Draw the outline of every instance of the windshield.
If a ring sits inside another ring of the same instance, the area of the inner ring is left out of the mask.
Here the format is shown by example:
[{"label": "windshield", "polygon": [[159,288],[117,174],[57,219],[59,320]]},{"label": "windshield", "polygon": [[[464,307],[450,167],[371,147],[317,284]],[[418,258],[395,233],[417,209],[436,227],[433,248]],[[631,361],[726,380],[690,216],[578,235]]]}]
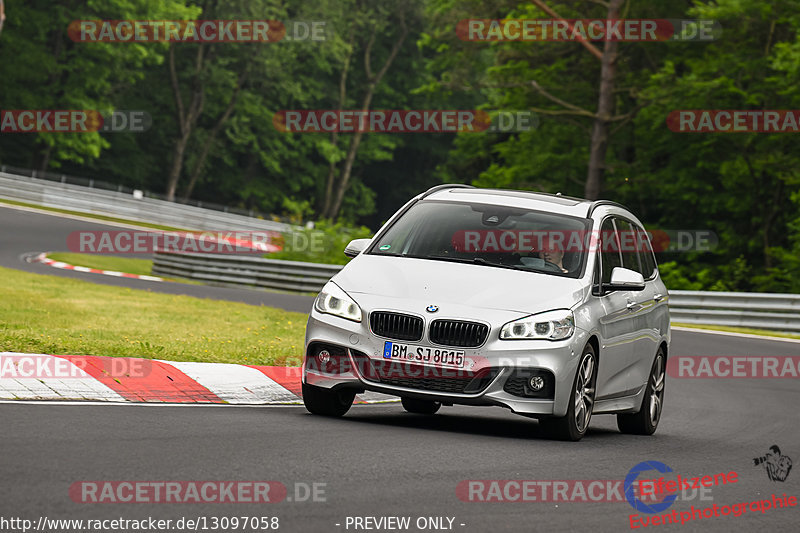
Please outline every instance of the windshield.
[{"label": "windshield", "polygon": [[468,263],[496,267],[539,272],[577,278],[581,273],[586,256],[585,241],[591,230],[591,220],[563,215],[497,205],[428,201],[423,201],[414,205],[381,236],[371,249],[371,254]]}]

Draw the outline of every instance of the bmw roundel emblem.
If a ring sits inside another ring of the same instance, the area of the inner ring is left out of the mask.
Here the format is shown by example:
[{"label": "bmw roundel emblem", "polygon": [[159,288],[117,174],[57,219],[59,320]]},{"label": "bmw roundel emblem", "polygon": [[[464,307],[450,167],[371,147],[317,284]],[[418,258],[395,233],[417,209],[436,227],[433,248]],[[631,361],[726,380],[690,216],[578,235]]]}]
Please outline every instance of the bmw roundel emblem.
[{"label": "bmw roundel emblem", "polygon": [[434,313],[438,311],[439,309],[439,307],[435,305],[429,305],[426,309],[426,311],[430,313]]}]

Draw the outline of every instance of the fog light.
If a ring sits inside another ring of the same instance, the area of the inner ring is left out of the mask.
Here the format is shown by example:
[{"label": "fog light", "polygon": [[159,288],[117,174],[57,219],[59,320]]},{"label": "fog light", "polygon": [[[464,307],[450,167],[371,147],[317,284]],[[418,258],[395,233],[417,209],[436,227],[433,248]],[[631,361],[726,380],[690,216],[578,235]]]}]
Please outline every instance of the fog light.
[{"label": "fog light", "polygon": [[328,363],[331,359],[331,355],[329,351],[328,351],[324,349],[318,353],[317,358],[320,363],[324,365]]},{"label": "fog light", "polygon": [[543,389],[545,385],[545,381],[543,377],[539,376],[532,376],[529,380],[529,385],[532,390],[537,392]]}]

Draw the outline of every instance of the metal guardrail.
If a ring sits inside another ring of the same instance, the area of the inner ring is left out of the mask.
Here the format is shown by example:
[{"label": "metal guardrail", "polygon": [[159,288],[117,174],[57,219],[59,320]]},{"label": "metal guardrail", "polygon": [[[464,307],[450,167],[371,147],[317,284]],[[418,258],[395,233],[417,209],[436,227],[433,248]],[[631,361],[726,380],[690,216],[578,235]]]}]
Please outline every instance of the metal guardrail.
[{"label": "metal guardrail", "polygon": [[[30,177],[0,171],[0,197],[51,207],[188,229],[211,231],[289,231],[296,228],[285,223],[229,212],[222,205],[211,209],[159,199],[148,193],[138,198],[130,189],[90,179],[35,173]],[[157,275],[175,276],[206,282],[260,287],[299,292],[317,292],[342,266],[266,259],[254,257],[211,254],[177,254],[160,252],[155,254],[153,273]],[[682,291],[670,291],[670,314],[673,322],[743,327],[800,333],[800,295],[728,292]],[[20,171],[6,166],[1,170]]]},{"label": "metal guardrail", "polygon": [[333,265],[269,259],[248,256],[193,253],[172,253],[159,251],[154,254],[153,275],[177,277],[217,284],[227,284],[283,290],[295,292],[319,292],[326,282],[341,269],[342,265]]},{"label": "metal guardrail", "polygon": [[290,231],[294,227],[281,222],[172,202],[146,196],[138,197],[122,188],[111,190],[96,187],[97,183],[88,180],[88,186],[37,178],[0,172],[0,197],[49,207],[118,218],[185,229],[209,231]]},{"label": "metal guardrail", "polygon": [[741,327],[791,332],[800,332],[800,295],[759,293],[687,291],[670,291],[669,303],[671,320],[674,322]]},{"label": "metal guardrail", "polygon": [[[340,270],[342,266],[268,259],[237,255],[169,253],[157,252],[154,257],[153,275],[176,276],[205,282],[229,284],[276,289],[299,292],[318,292],[327,281]],[[688,291],[670,291],[669,307],[672,321],[693,324],[722,325],[792,332],[800,332],[800,295],[755,293]]]}]

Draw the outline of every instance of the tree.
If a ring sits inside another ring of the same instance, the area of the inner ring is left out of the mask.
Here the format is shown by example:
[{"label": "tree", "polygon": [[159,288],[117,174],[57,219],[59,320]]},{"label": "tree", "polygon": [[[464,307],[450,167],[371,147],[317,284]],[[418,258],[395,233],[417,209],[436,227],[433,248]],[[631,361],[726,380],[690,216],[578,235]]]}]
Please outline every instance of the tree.
[{"label": "tree", "polygon": [[0,33],[2,33],[2,29],[6,18],[3,0],[0,0]]},{"label": "tree", "polygon": [[[8,109],[75,109],[108,112],[116,108],[118,95],[143,78],[146,69],[162,62],[165,47],[157,43],[133,43],[73,42],[68,35],[69,23],[78,20],[114,19],[176,19],[191,18],[197,11],[178,0],[151,2],[144,0],[117,0],[84,2],[79,5],[65,0],[55,1],[34,0],[15,4],[12,23],[7,27],[0,42],[0,77],[3,81],[3,108]],[[42,132],[34,134],[20,134],[4,140],[4,148],[0,155],[15,164],[40,170],[61,166],[66,162],[85,164],[98,158],[102,150],[109,147],[110,141],[100,132],[68,134]]]},{"label": "tree", "polygon": [[726,290],[797,290],[798,262],[790,250],[797,250],[800,209],[800,158],[791,133],[674,133],[664,126],[668,112],[683,109],[797,109],[800,104],[798,68],[800,61],[800,19],[797,1],[782,1],[767,5],[755,0],[721,0],[714,4],[698,4],[689,11],[689,17],[719,21],[724,29],[723,38],[737,46],[684,46],[677,49],[643,89],[644,97],[658,103],[644,109],[634,124],[639,146],[631,174],[638,180],[618,189],[628,199],[651,189],[645,201],[663,226],[712,229],[721,242],[713,254],[681,254],[675,257],[683,275],[693,281],[704,271],[708,280],[700,288]]},{"label": "tree", "polygon": [[[358,110],[365,112],[370,111],[376,89],[384,78],[406,40],[409,32],[407,18],[414,15],[415,3],[411,0],[403,0],[399,2],[381,2],[357,3],[358,10],[350,21],[351,26],[345,55],[342,62],[337,109],[342,109],[347,99],[347,87],[351,71],[350,64],[355,53],[354,45],[359,42],[363,59],[363,79]],[[345,193],[349,186],[354,164],[364,133],[361,129],[351,135],[348,148],[341,168],[336,176],[337,161],[330,161],[323,204],[321,212],[324,218],[336,219],[341,208]],[[376,39],[380,36],[391,35],[391,45],[376,71],[373,65],[373,60],[378,50]],[[331,135],[331,145],[337,149],[338,135]]]},{"label": "tree", "polygon": [[[166,195],[168,200],[175,199],[184,168],[187,147],[197,132],[198,124],[207,109],[209,99],[224,103],[211,121],[211,125],[202,142],[185,188],[184,197],[188,198],[194,190],[212,147],[218,135],[235,111],[237,101],[254,63],[262,61],[273,43],[170,43],[168,58],[168,73],[174,101],[175,122],[177,126],[166,184]],[[237,2],[220,4],[217,0],[206,0],[202,5],[202,12],[200,16],[203,20],[255,19],[268,20],[283,18],[285,11],[281,0],[261,0],[247,3]],[[175,59],[179,52],[182,59]]]}]

